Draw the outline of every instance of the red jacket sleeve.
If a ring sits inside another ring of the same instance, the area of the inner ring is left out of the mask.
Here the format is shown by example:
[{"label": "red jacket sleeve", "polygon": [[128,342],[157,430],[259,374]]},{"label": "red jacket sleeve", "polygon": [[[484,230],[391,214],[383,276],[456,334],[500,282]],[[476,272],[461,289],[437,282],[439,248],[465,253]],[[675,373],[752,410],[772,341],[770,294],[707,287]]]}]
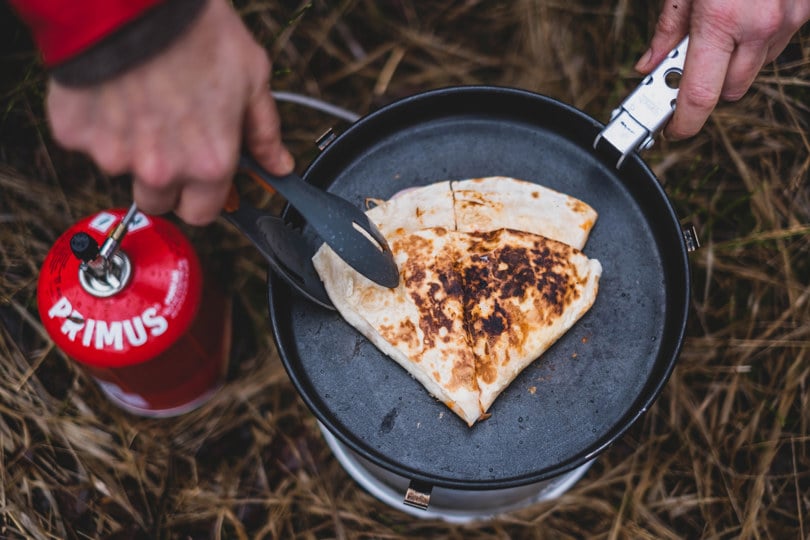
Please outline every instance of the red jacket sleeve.
[{"label": "red jacket sleeve", "polygon": [[82,52],[154,6],[166,0],[10,0],[11,4],[24,22],[28,25],[47,66],[52,67]]}]

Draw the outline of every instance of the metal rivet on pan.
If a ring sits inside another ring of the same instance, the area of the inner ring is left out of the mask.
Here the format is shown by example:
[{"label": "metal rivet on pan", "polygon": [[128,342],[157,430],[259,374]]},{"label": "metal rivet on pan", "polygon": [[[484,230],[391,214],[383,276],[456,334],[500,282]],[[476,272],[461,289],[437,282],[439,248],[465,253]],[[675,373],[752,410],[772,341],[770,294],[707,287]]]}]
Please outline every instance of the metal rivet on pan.
[{"label": "metal rivet on pan", "polygon": [[315,140],[316,144],[320,151],[324,150],[336,139],[336,135],[332,128],[330,128],[321,135]]},{"label": "metal rivet on pan", "polygon": [[430,500],[432,489],[432,485],[422,482],[411,480],[403,501],[407,505],[423,510],[427,510]]},{"label": "metal rivet on pan", "polygon": [[697,233],[696,228],[691,224],[683,224],[682,227],[682,231],[686,246],[687,252],[692,252],[696,250],[700,247],[700,242]]}]

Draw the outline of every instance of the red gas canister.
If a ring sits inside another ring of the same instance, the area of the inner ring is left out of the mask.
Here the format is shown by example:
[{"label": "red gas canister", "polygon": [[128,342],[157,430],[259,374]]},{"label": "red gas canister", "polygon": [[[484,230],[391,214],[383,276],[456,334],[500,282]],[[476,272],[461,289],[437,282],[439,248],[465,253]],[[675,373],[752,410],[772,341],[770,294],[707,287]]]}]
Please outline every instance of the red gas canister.
[{"label": "red gas canister", "polygon": [[[44,261],[38,281],[38,308],[43,325],[58,347],[85,369],[114,403],[133,413],[148,416],[169,416],[184,413],[200,405],[216,391],[224,381],[230,345],[231,323],[229,298],[215,284],[204,284],[200,262],[191,244],[182,232],[166,219],[133,212],[135,208],[107,210],[80,220],[57,240]],[[128,222],[119,244],[111,253],[103,253],[117,227],[121,229],[125,215]],[[93,260],[100,261],[99,246],[104,257],[104,265],[93,268]]]}]

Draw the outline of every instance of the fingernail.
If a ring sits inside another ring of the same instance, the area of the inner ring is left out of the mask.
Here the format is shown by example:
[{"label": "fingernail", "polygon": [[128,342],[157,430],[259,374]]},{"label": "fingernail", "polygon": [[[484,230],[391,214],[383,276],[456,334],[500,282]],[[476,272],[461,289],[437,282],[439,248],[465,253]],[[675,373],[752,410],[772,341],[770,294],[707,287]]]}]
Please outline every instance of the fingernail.
[{"label": "fingernail", "polygon": [[652,55],[652,50],[648,49],[637,62],[634,68],[639,71],[643,70],[649,61]]}]

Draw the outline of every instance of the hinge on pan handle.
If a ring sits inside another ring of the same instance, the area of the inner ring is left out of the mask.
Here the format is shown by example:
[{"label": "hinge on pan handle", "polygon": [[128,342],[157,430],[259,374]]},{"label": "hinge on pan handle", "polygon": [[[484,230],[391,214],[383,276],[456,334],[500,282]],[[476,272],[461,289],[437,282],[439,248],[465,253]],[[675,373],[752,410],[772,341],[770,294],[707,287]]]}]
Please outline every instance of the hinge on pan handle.
[{"label": "hinge on pan handle", "polygon": [[620,167],[625,158],[632,152],[648,149],[653,145],[655,136],[663,127],[673,113],[678,92],[678,85],[683,69],[688,43],[688,35],[674,48],[655,70],[646,76],[638,87],[612,112],[611,120],[597,136],[593,143],[594,149],[603,138],[622,154],[615,167]]},{"label": "hinge on pan handle", "polygon": [[698,236],[697,231],[694,225],[690,223],[682,224],[682,232],[684,239],[685,245],[688,252],[693,252],[700,248],[700,241]]}]

